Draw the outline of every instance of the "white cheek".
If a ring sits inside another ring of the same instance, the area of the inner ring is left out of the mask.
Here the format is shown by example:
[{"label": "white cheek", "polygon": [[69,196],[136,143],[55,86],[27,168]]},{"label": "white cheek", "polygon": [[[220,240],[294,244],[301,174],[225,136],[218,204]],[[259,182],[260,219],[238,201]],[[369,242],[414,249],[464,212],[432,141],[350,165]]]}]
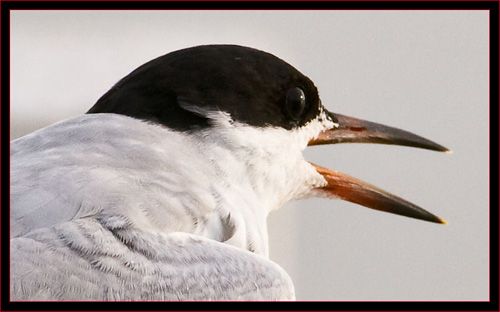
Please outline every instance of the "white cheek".
[{"label": "white cheek", "polygon": [[215,128],[200,132],[208,149],[214,150],[213,144],[224,151],[230,150],[232,159],[219,160],[218,167],[227,168],[230,163],[235,164],[232,172],[226,172],[227,176],[232,176],[231,180],[240,183],[247,178],[259,200],[268,212],[273,210],[290,200],[311,197],[314,189],[326,185],[326,181],[315,169],[312,165],[303,158],[302,152],[307,146],[308,142],[322,131],[337,126],[329,120],[324,112],[317,118],[301,128],[289,130],[276,127],[255,127],[233,121],[227,114],[221,112],[210,115]]}]

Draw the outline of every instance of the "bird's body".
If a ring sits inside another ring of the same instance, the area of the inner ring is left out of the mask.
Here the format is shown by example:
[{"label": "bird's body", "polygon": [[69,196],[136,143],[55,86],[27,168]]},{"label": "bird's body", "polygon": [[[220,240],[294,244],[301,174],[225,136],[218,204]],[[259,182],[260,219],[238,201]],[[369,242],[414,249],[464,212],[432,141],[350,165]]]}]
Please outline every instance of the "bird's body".
[{"label": "bird's body", "polygon": [[[347,179],[356,196],[335,184],[339,176],[331,172],[325,173],[303,158],[302,151],[309,145],[325,141],[322,134],[342,127],[343,116],[329,113],[322,108],[315,87],[309,79],[284,62],[264,52],[236,46],[206,46],[175,52],[153,61],[133,72],[102,97],[88,114],[60,122],[11,142],[11,297],[15,300],[294,300],[294,288],[289,276],[279,266],[268,259],[269,250],[266,218],[268,214],[290,200],[315,196],[338,197],[356,202],[353,197],[361,196],[360,203],[380,210],[392,210],[378,207],[381,195],[394,212],[439,222],[435,217],[415,206]],[[218,71],[216,65],[234,65],[246,62],[241,68],[232,69],[246,79],[228,78],[227,69]],[[252,98],[250,85],[259,83],[261,87]],[[402,205],[413,212],[399,212]],[[279,80],[275,85],[267,83],[271,78]],[[303,97],[311,101],[304,106]]]},{"label": "bird's body", "polygon": [[[280,136],[270,136],[277,141],[263,146],[272,146],[273,150],[260,149],[259,130],[243,125],[232,125],[231,131],[201,131],[194,135],[188,135],[140,120],[116,114],[90,114],[64,121],[12,142],[11,149],[12,165],[11,169],[12,181],[11,204],[20,209],[12,210],[11,234],[17,237],[38,228],[52,226],[59,223],[101,214],[121,215],[130,220],[140,230],[162,233],[185,232],[220,241],[230,240],[232,245],[268,256],[266,216],[294,196],[294,191],[300,194],[303,190],[295,190],[289,184],[296,185],[303,172],[315,173],[312,166],[300,162],[302,158],[301,150],[306,147],[307,138],[303,138],[304,144],[297,138],[284,142]],[[285,177],[286,167],[275,168],[283,173],[273,171],[273,163],[277,159],[297,172],[297,180]],[[229,123],[222,113],[219,124]]]},{"label": "bird's body", "polygon": [[[135,300],[154,299],[158,300],[207,299],[212,298],[199,289],[199,298],[193,285],[188,296],[162,289],[145,291],[136,294],[116,292],[116,297],[105,295],[102,291],[88,292],[85,287],[91,286],[99,288],[103,276],[83,273],[97,271],[110,277],[123,276],[136,273],[138,279],[143,273],[153,275],[166,272],[191,268],[192,261],[200,261],[215,269],[217,260],[211,259],[211,255],[236,260],[243,259],[240,264],[220,266],[219,270],[239,270],[250,275],[252,261],[259,263],[254,267],[267,267],[266,271],[280,268],[263,257],[253,255],[249,250],[264,256],[268,254],[266,218],[271,206],[253,192],[252,181],[242,179],[249,176],[246,167],[235,158],[243,155],[216,151],[234,147],[230,137],[210,137],[210,132],[199,139],[125,116],[110,114],[86,115],[62,122],[12,142],[12,182],[11,201],[13,208],[11,216],[12,247],[22,246],[23,260],[12,259],[14,274],[26,270],[25,259],[36,259],[33,266],[42,272],[30,281],[47,281],[44,277],[48,272],[57,273],[61,279],[68,273],[63,271],[69,260],[72,267],[77,260],[83,276],[75,276],[76,280],[89,279],[71,299],[78,300],[83,293],[90,300],[128,299]],[[155,262],[162,263],[161,257],[173,257],[160,251],[186,253],[184,264],[180,259],[169,268],[151,266]],[[42,293],[24,294],[26,299],[59,299],[56,295],[67,295],[63,290],[51,294]],[[117,239],[114,227],[119,231],[136,233],[127,238]],[[24,289],[17,282],[25,279],[14,279],[12,291],[16,294]],[[109,261],[122,265],[107,272]],[[195,271],[191,283],[196,284],[200,273]],[[245,299],[264,299],[251,293]],[[138,256],[137,268],[130,262]],[[292,298],[292,288],[283,298]],[[276,192],[276,189],[261,189],[262,192]],[[166,277],[165,284],[176,283]],[[120,286],[118,279],[109,285]],[[130,248],[134,243],[144,246]],[[48,263],[41,267],[35,266],[43,262]],[[225,245],[233,245],[239,248],[230,248]],[[242,275],[244,282],[250,278]],[[109,245],[95,248],[102,243]],[[122,251],[135,250],[132,254]],[[141,284],[134,281],[139,290]],[[231,296],[223,299],[239,299]],[[241,252],[245,257],[236,257]],[[187,244],[189,248],[178,247]]]}]

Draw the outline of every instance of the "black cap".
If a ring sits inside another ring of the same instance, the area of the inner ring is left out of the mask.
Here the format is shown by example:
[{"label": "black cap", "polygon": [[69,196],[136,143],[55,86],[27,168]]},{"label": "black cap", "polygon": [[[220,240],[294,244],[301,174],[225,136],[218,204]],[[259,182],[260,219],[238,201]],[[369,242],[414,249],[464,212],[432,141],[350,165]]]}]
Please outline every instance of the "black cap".
[{"label": "black cap", "polygon": [[228,113],[234,121],[260,127],[272,126],[290,129],[304,125],[317,116],[320,110],[320,102],[317,90],[312,81],[289,64],[271,54],[251,48],[234,45],[209,45],[189,48],[173,52],[155,59],[141,66],[122,79],[97,101],[87,113],[116,113],[155,122],[176,130],[184,131],[210,127],[211,123],[202,112],[219,110]]}]

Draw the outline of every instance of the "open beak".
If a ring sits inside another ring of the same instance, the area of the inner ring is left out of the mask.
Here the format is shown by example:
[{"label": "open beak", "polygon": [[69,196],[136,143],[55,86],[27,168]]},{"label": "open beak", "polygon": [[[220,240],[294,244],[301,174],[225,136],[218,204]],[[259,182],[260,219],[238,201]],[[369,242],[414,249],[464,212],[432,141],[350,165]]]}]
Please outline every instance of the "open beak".
[{"label": "open beak", "polygon": [[[312,164],[316,169],[326,180],[328,184],[320,189],[325,195],[338,198],[362,205],[369,208],[427,221],[446,224],[445,221],[425,210],[403,199],[362,181],[344,174]],[[314,145],[344,143],[372,143],[401,145],[421,148],[444,152],[451,152],[447,148],[424,138],[403,130],[367,121],[328,112],[333,121],[339,124],[339,127],[334,128],[321,132],[318,137],[310,141],[308,145]]]}]

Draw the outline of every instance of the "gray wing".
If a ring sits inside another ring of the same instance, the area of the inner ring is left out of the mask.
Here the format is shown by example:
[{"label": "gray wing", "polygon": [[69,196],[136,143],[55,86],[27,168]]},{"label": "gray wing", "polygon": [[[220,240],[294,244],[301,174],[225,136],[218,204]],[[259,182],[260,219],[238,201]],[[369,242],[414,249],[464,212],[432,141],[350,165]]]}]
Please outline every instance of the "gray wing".
[{"label": "gray wing", "polygon": [[294,300],[294,290],[292,282],[286,272],[273,262],[253,253],[212,240],[190,234],[177,232],[166,235],[135,230],[125,219],[111,216],[100,216],[80,219],[37,230],[20,237],[11,239],[11,300],[17,301],[28,300],[90,300],[94,301],[109,300],[288,300]]}]

